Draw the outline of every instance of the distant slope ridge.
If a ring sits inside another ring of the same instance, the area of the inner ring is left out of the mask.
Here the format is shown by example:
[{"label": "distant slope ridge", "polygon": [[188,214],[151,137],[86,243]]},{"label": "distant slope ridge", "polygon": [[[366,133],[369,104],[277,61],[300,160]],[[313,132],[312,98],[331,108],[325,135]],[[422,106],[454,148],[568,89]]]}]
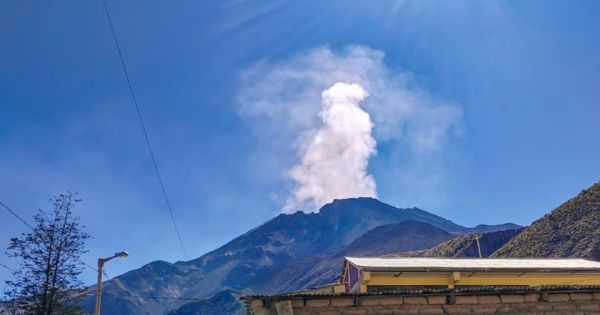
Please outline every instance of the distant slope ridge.
[{"label": "distant slope ridge", "polygon": [[596,260],[600,260],[600,182],[595,184],[575,197],[569,200],[551,212],[535,222],[493,254],[493,257],[578,257]]},{"label": "distant slope ridge", "polygon": [[448,257],[452,258],[471,257],[479,257],[479,251],[477,245],[477,237],[479,241],[482,257],[488,257],[522,231],[522,228],[483,233],[477,233],[460,236],[428,249],[403,253],[403,254],[392,256],[417,257]]},{"label": "distant slope ridge", "polygon": [[428,248],[433,247],[443,242],[455,237],[451,234],[427,223],[415,221],[404,221],[404,222],[379,226],[367,232],[352,242],[339,252],[340,256],[379,256],[396,252],[402,252]]},{"label": "distant slope ridge", "polygon": [[205,300],[188,303],[168,313],[168,315],[220,315],[224,314],[241,315],[245,315],[246,313],[242,303],[239,298],[240,296],[238,292],[228,290],[224,290]]}]

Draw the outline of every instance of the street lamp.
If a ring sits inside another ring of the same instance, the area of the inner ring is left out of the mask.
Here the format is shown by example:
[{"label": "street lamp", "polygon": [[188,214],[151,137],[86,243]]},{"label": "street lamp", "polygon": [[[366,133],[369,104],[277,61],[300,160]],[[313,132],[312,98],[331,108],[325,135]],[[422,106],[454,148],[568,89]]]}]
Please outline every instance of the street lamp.
[{"label": "street lamp", "polygon": [[97,285],[96,296],[95,315],[100,315],[101,296],[102,292],[102,279],[103,267],[105,263],[115,258],[123,258],[123,259],[128,257],[128,253],[124,251],[116,253],[112,256],[107,258],[99,258],[98,261],[98,278]]}]

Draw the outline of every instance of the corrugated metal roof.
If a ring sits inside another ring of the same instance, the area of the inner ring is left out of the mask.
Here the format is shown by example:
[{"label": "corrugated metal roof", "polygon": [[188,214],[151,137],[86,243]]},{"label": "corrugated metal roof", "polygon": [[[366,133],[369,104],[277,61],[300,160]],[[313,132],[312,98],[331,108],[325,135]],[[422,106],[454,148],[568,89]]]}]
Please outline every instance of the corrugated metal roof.
[{"label": "corrugated metal roof", "polygon": [[525,270],[536,271],[540,270],[549,271],[595,271],[600,272],[600,262],[591,261],[582,259],[501,259],[478,258],[474,259],[462,258],[451,259],[447,258],[419,258],[397,257],[345,257],[346,260],[357,267],[368,270],[426,271],[448,271],[471,270]]}]

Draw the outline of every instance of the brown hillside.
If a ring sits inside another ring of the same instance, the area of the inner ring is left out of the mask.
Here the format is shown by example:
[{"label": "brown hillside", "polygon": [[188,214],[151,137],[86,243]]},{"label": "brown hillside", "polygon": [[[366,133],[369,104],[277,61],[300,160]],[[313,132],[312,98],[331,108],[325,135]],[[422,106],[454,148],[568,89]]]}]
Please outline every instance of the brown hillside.
[{"label": "brown hillside", "polygon": [[493,254],[492,257],[576,257],[600,260],[600,182],[591,187],[565,203],[535,222]]},{"label": "brown hillside", "polygon": [[487,257],[493,253],[505,244],[523,230],[521,227],[517,229],[513,229],[489,232],[485,233],[478,233],[463,235],[445,242],[429,249],[414,251],[400,254],[397,256],[414,257],[449,257],[453,258],[466,257],[478,257],[479,253],[477,245],[477,237],[479,240],[482,257]]}]

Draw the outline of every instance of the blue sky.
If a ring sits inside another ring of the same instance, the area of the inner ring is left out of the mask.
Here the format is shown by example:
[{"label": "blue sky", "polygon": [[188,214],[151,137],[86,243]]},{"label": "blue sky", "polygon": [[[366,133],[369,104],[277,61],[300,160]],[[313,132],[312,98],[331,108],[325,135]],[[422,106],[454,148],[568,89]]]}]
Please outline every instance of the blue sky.
[{"label": "blue sky", "polygon": [[[404,88],[426,99],[436,108],[447,104],[461,113],[453,128],[446,130],[437,150],[424,156],[411,151],[409,137],[377,138],[377,154],[369,159],[368,170],[376,182],[378,198],[396,206],[417,206],[464,225],[511,222],[528,224],[599,179],[600,57],[600,22],[595,15],[600,5],[597,1],[511,1],[507,2],[477,1],[230,1],[174,2],[109,1],[115,26],[190,260],[218,246],[274,216],[282,209],[294,185],[285,174],[300,160],[293,143],[279,140],[277,130],[260,128],[265,121],[241,111],[240,96],[255,84],[241,78],[252,69],[264,66],[257,78],[277,67],[287,66],[317,49],[328,49],[337,59],[353,44],[385,54],[380,64],[389,75],[409,78]],[[77,211],[93,237],[86,260],[93,264],[97,257],[128,249],[131,257],[108,265],[108,273],[115,275],[156,259],[171,261],[186,259],[179,249],[128,92],[100,1],[7,1],[0,3],[0,199],[29,219],[51,196],[69,190],[79,192],[83,200]],[[0,212],[0,248],[6,248],[10,237],[25,229],[6,212]],[[86,270],[84,280],[93,282],[94,274]],[[0,262],[12,266],[13,262],[1,255]],[[8,277],[6,270],[0,270],[0,280]]]}]

